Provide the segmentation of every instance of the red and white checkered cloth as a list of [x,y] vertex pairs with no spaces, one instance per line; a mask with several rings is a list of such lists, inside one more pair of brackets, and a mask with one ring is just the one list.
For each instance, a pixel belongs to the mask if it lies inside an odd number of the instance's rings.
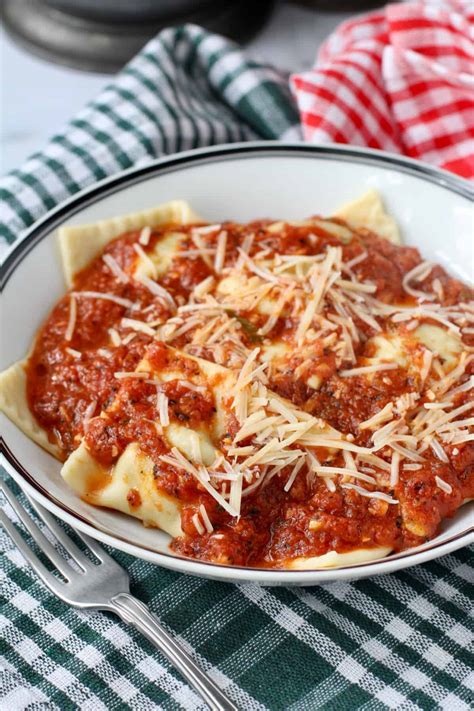
[[391,4],[382,9],[343,23],[321,47],[315,69],[292,76],[291,83],[298,104],[306,140],[313,142],[335,142],[371,147],[404,154],[440,166],[466,178],[474,179],[474,0],[425,1]]

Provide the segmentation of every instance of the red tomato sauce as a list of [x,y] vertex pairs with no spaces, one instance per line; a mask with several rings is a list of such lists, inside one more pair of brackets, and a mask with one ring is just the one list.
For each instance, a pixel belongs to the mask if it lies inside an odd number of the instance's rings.
[[[83,439],[96,460],[107,467],[115,462],[129,443],[138,442],[142,451],[154,460],[156,486],[182,502],[182,527],[185,535],[171,544],[179,554],[234,565],[278,566],[291,557],[321,555],[330,550],[342,552],[358,547],[386,546],[398,550],[419,544],[435,534],[442,519],[453,514],[464,498],[473,497],[474,446],[471,442],[448,448],[450,464],[439,462],[429,449],[420,470],[401,473],[394,495],[401,503],[394,505],[338,487],[335,492],[329,491],[321,478],[298,477],[288,493],[282,490],[291,472],[284,468],[265,485],[242,499],[241,517],[234,521],[191,475],[162,461],[160,457],[169,451],[158,428],[158,390],[168,396],[170,420],[194,428],[207,428],[217,412],[211,392],[199,392],[176,379],[159,386],[134,378],[118,379],[114,374],[133,372],[145,354],[156,372],[166,365],[166,350],[149,335],[124,327],[122,318],[162,324],[174,313],[138,280],[119,281],[100,256],[76,276],[72,292],[100,292],[133,302],[133,308],[107,300],[76,296],[77,314],[72,340],[66,340],[72,297],[68,294],[57,303],[37,336],[27,369],[27,393],[30,409],[41,426],[59,446],[65,459]],[[316,342],[308,373],[322,378],[322,386],[316,391],[294,373],[299,363],[297,352],[284,370],[272,373],[270,388],[344,433],[351,433],[356,443],[367,447],[370,433],[358,430],[360,424],[403,393],[416,391],[417,382],[402,368],[376,374],[369,381],[361,377],[342,378],[337,375],[334,352]],[[404,275],[422,261],[416,248],[396,246],[364,230],[342,248],[344,262],[368,254],[352,268],[355,275],[376,285],[375,297],[387,303],[412,304],[402,285]],[[277,234],[266,230],[271,221],[258,221],[245,226],[226,222],[219,228],[227,232],[226,266],[235,263],[246,235],[254,234],[253,255],[260,250],[283,254],[316,254],[341,242],[315,226],[284,227]],[[185,304],[194,287],[213,273],[213,266],[198,256],[176,254],[167,272],[158,281],[179,305]],[[465,286],[435,266],[424,285],[428,290],[435,280],[444,305],[456,304],[473,296]],[[131,275],[138,257],[134,247],[140,234],[132,231],[114,240],[105,250],[126,274]],[[258,313],[241,313],[242,339],[250,349],[259,341],[255,334],[266,318]],[[290,342],[296,326],[289,317],[281,317],[271,335]],[[215,530],[198,535],[192,519],[203,504]],[[179,252],[196,250],[189,228],[178,227],[184,235]],[[145,251],[150,252],[167,229],[154,230]],[[140,505],[140,493],[132,489],[127,496],[131,510]],[[450,495],[434,485],[435,474],[453,487]],[[371,326],[361,320],[356,324],[367,339],[376,333]],[[239,426],[229,417],[226,436],[233,436]],[[171,345],[180,348],[188,341],[185,335]],[[122,343],[114,345],[110,329],[118,333]],[[465,392],[456,398],[455,406],[468,400]],[[202,236],[206,245],[213,238]]]

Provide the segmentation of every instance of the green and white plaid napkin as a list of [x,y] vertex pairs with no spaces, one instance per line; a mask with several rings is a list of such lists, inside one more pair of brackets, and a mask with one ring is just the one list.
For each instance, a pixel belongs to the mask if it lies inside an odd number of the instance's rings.
[[[342,582],[311,588],[264,588],[257,585],[229,585],[174,573],[114,551],[114,556],[131,574],[132,591],[149,605],[169,631],[178,638],[243,711],[262,709],[293,711],[376,709],[469,709],[473,702],[472,647],[474,635],[470,619],[470,585],[473,579],[472,557],[467,548],[433,562],[395,574],[352,583]],[[90,105],[21,168],[0,181],[2,207],[0,228],[4,241],[12,243],[25,227],[77,190],[101,178],[163,154],[216,143],[259,138],[299,138],[298,117],[284,77],[273,69],[249,61],[232,43],[192,26],[164,31],[146,47]],[[174,670],[145,639],[110,615],[81,613],[61,603],[38,582],[8,538],[3,535],[1,633],[3,668],[1,709],[83,709],[89,711],[117,709],[200,709],[204,706]]]

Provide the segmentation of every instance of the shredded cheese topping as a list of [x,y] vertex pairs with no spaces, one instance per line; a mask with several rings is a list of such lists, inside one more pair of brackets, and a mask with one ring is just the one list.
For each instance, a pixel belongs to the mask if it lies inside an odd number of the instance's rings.
[[224,265],[226,254],[227,236],[227,232],[224,230],[219,233],[218,236],[217,247],[215,255],[214,264],[214,269],[217,274],[221,273]]
[[119,265],[115,258],[109,254],[105,254],[101,257],[110,270],[118,280],[120,282],[125,283],[129,281],[129,277],[128,276]]
[[146,246],[150,243],[149,242],[151,235],[151,231],[152,233],[151,227],[147,226],[142,229],[138,240],[141,245]]
[[[323,483],[331,493],[341,488],[361,496],[397,505],[395,495],[406,473],[419,471],[430,457],[447,464],[456,446],[473,440],[474,418],[468,416],[474,403],[456,400],[474,387],[474,377],[465,378],[474,351],[461,342],[461,334],[472,334],[474,308],[470,303],[445,306],[435,302],[443,290],[440,280],[433,280],[431,293],[420,288],[433,269],[431,262],[422,262],[405,274],[402,284],[410,305],[388,304],[376,298],[377,285],[356,276],[357,269],[368,257],[367,250],[344,262],[342,247],[329,246],[316,255],[275,254],[271,244],[249,232],[242,241],[236,260],[229,259],[229,232],[219,224],[192,228],[189,235],[196,249],[183,249],[178,255],[201,258],[213,273],[195,286],[186,303],[158,283],[156,266],[143,249],[150,243],[151,227],[143,228],[133,248],[151,276],[140,275],[135,278],[168,308],[171,316],[151,323],[128,317],[121,318],[119,327],[108,329],[112,346],[126,345],[141,332],[170,344],[184,336],[183,352],[225,365],[234,375],[226,406],[238,422],[237,432],[222,444],[213,466],[204,466],[199,436],[192,431],[187,456],[174,447],[160,460],[193,476],[202,488],[232,517],[239,518],[244,497],[267,486],[273,477],[282,476],[284,492],[295,491],[302,481]],[[358,425],[359,434],[366,432],[367,447],[355,443],[353,435],[346,436],[272,392],[271,383],[275,372],[291,372],[316,391],[325,379],[314,366],[317,347],[334,354],[336,380],[379,373],[383,383],[390,383],[390,371],[410,372],[411,390],[400,394]],[[442,355],[416,338],[420,325],[434,323],[460,340],[461,351],[454,367],[449,367]],[[71,292],[65,340],[72,341],[76,324],[78,298],[106,299],[133,311],[133,301],[112,294],[89,291]],[[114,372],[116,379],[140,378],[157,385],[156,408],[161,429],[170,426],[169,400],[148,371]],[[215,531],[203,504],[191,519],[199,536]],[[379,339],[393,345],[393,354],[365,357],[364,348]],[[102,259],[120,284],[132,279],[108,253]],[[288,350],[271,335],[280,324],[292,323]],[[195,392],[205,391],[182,373],[179,381]],[[436,486],[450,495],[452,486],[436,475]],[[268,232],[284,229],[284,223],[274,223]],[[65,350],[74,358],[82,355],[69,346]],[[397,358],[406,347],[405,361]],[[401,346],[392,338],[398,333]]]
[[157,405],[160,423],[163,427],[167,427],[170,422],[169,417],[168,406],[169,402],[166,394],[160,391],[157,396]]
[[74,294],[71,294],[69,300],[69,317],[67,326],[65,334],[65,341],[71,341],[73,337],[76,323],[77,315],[77,302]]
[[438,487],[442,490],[448,494],[452,494],[452,488],[450,484],[449,484],[438,476],[435,476],[435,480]]
[[176,311],[177,307],[176,302],[168,291],[163,287],[155,281],[145,275],[141,275],[138,280],[153,294],[162,300],[172,311]]
[[155,336],[155,330],[151,326],[144,322],[135,319],[125,318],[121,319],[121,326],[125,328],[129,328],[133,330],[138,332],[142,332],[148,335]]
[[113,294],[101,292],[91,291],[72,292],[72,296],[76,297],[107,300],[115,303],[126,308],[132,309],[134,307],[134,303],[129,299],[119,297]]
[[410,295],[420,299],[421,301],[426,300],[434,300],[434,294],[429,294],[418,289],[413,288],[410,283],[411,281],[415,280],[418,282],[424,281],[429,275],[433,267],[432,263],[425,261],[415,267],[404,276],[402,284],[406,292]]
[[370,373],[396,369],[399,367],[397,363],[381,363],[367,366],[363,366],[351,369],[345,370],[341,370],[338,374],[342,377],[351,377]]

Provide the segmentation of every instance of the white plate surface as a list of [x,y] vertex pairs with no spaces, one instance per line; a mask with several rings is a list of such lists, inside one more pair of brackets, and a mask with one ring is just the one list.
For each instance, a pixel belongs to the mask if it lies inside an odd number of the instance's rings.
[[[356,197],[370,187],[380,190],[388,209],[398,220],[406,243],[419,247],[423,256],[441,263],[453,274],[466,281],[473,281],[474,259],[472,189],[466,182],[422,164],[379,152],[343,147],[322,147],[263,142],[230,145],[188,152],[125,172],[83,191],[50,213],[30,229],[8,254],[4,264],[4,287],[1,320],[2,343],[0,370],[26,354],[35,333],[54,303],[65,291],[58,253],[56,231],[60,224],[81,224],[147,208],[177,198],[188,200],[195,210],[211,222],[229,219],[247,221],[261,217],[296,219],[315,213],[328,215],[342,203]],[[286,571],[234,568],[179,558],[168,550],[169,536],[159,531],[145,528],[133,518],[107,510],[95,508],[81,501],[62,481],[58,462],[31,441],[1,414],[5,450],[4,465],[18,483],[31,495],[63,520],[103,542],[143,559],[180,571],[228,581],[250,581],[276,585],[308,585],[390,572],[446,554],[472,541],[472,504],[461,508],[454,518],[446,522],[438,537],[424,546],[380,561],[337,570],[313,571]]]

